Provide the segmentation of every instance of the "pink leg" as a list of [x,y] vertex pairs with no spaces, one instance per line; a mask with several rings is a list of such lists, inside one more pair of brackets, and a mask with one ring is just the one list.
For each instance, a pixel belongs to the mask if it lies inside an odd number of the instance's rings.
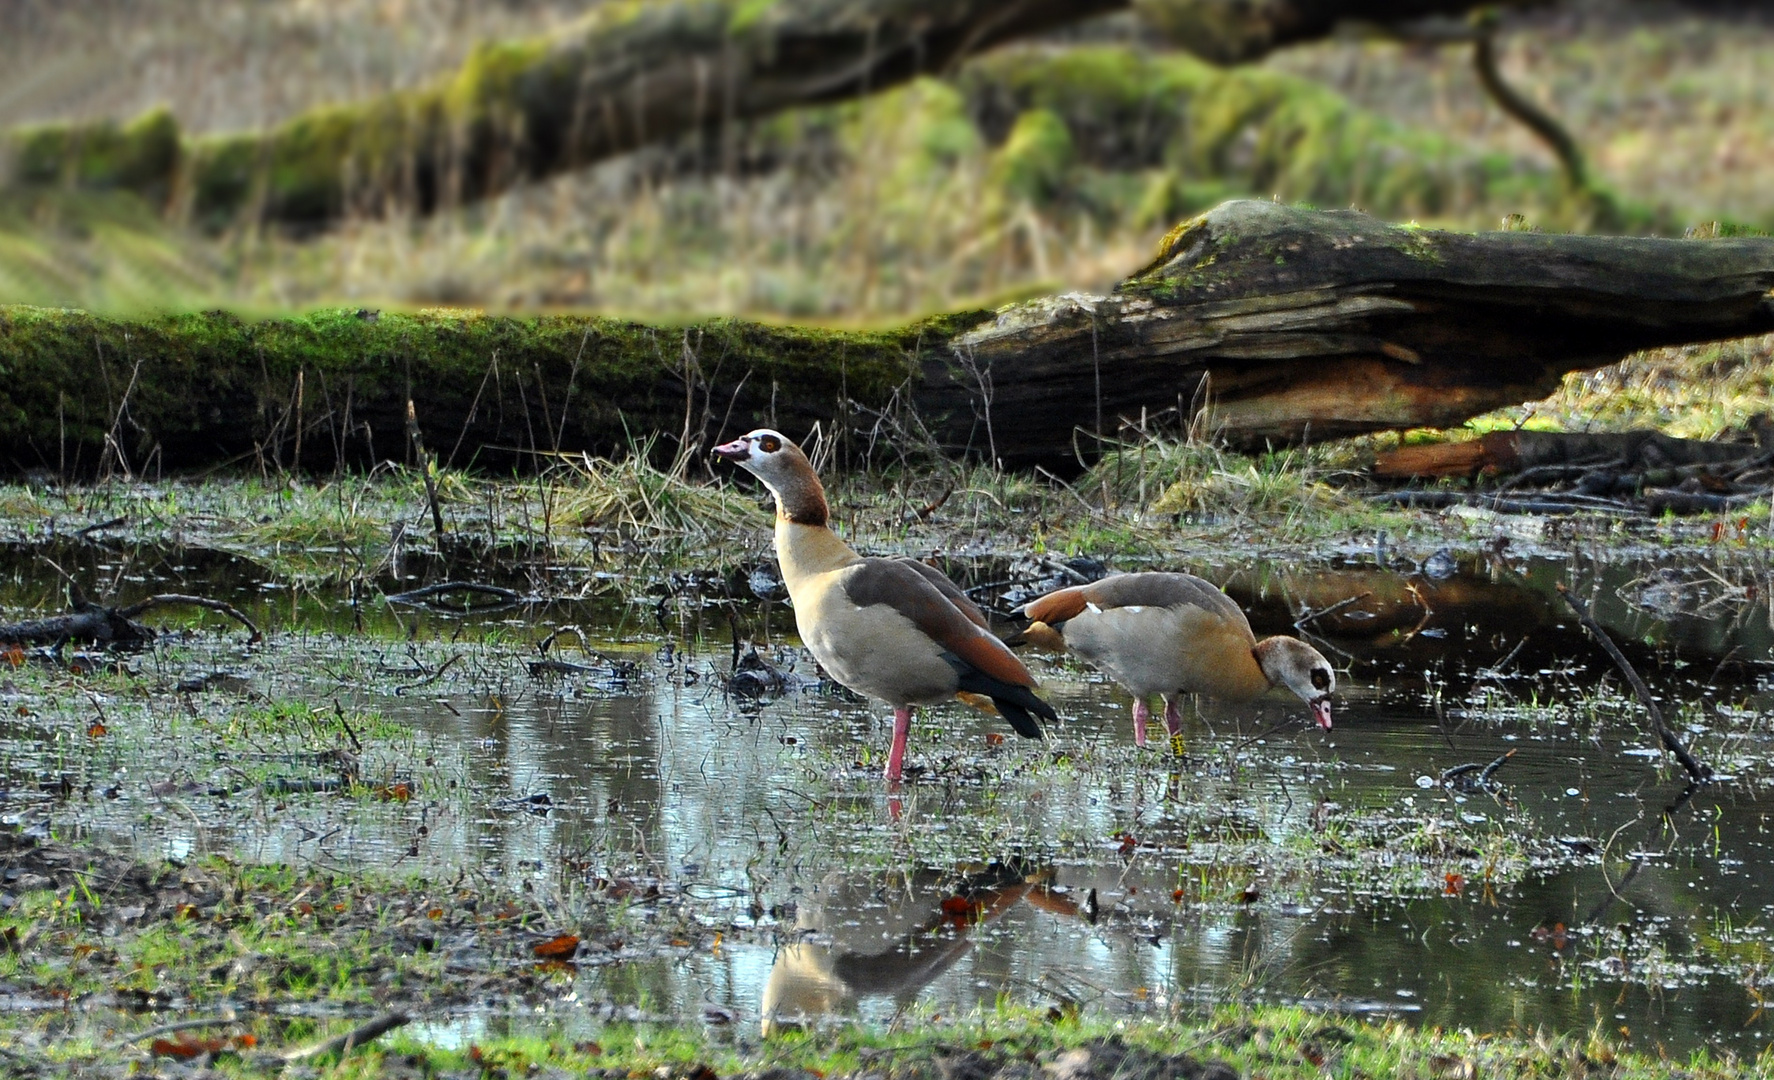
[[894,726],[891,746],[885,772],[885,779],[890,782],[897,782],[902,779],[903,767],[912,713],[912,707],[897,707],[894,712]]
[[1136,696],[1132,708],[1135,742],[1137,747],[1144,748],[1147,744],[1147,727],[1150,717],[1150,708],[1144,696]]
[[1168,734],[1174,736],[1181,732],[1183,724],[1183,718],[1179,707],[1175,699],[1166,697],[1163,721]]

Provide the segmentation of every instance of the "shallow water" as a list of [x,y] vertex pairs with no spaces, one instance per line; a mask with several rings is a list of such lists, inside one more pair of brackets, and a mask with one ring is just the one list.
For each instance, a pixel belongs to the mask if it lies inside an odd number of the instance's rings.
[[[1199,565],[1252,612],[1259,633],[1285,631],[1300,612],[1371,594],[1307,625],[1344,669],[1335,731],[1307,730],[1303,705],[1279,695],[1237,710],[1206,704],[1187,730],[1188,757],[1133,749],[1124,694],[1085,669],[1051,660],[1033,665],[1067,722],[1047,747],[991,738],[1006,728],[958,706],[923,714],[912,741],[913,782],[889,795],[875,773],[886,739],[886,710],[820,686],[791,638],[792,614],[712,577],[682,579],[643,605],[603,600],[462,617],[268,583],[245,558],[72,547],[12,550],[0,567],[0,602],[10,611],[59,603],[46,554],[80,581],[116,581],[120,598],[171,588],[233,599],[271,631],[270,646],[249,650],[225,623],[132,660],[142,677],[174,681],[221,671],[238,677],[192,694],[194,724],[159,719],[153,740],[92,748],[23,715],[0,721],[0,814],[17,823],[48,821],[174,859],[218,851],[253,860],[499,877],[570,898],[600,892],[685,911],[720,938],[585,962],[555,1016],[439,1018],[430,1031],[446,1041],[490,1025],[586,1022],[585,1001],[695,1016],[711,1006],[745,1024],[823,1013],[882,1020],[912,1001],[945,1012],[1010,1000],[1121,1012],[1183,1010],[1230,999],[1304,1002],[1331,1012],[1389,1013],[1480,1029],[1602,1029],[1642,1047],[1760,1049],[1769,1034],[1756,1002],[1774,920],[1764,764],[1772,746],[1763,678],[1774,658],[1766,588],[1696,566],[1538,559],[1382,569],[1364,552],[1310,566]],[[209,740],[200,717],[256,694],[371,710],[411,730],[365,764],[366,776],[413,784],[411,802],[371,802],[243,787],[240,744]],[[1663,816],[1685,785],[1649,746],[1610,668],[1551,591],[1560,579],[1578,585],[1706,758],[1730,775]],[[790,679],[760,701],[728,692],[735,632]],[[603,659],[561,644],[550,655],[586,669],[535,677],[529,643],[568,623],[583,628]],[[1438,785],[1441,770],[1509,753],[1495,792]],[[983,562],[951,568],[972,582],[1013,582],[1025,568]],[[117,694],[107,713],[128,724],[130,703]]]

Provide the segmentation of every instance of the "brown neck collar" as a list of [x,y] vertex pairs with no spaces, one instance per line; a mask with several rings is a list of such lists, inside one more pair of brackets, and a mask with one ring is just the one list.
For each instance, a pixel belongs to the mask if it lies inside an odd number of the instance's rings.
[[775,488],[778,519],[806,526],[827,527],[829,519],[828,506],[822,485],[811,465],[802,458],[789,476],[783,478]]

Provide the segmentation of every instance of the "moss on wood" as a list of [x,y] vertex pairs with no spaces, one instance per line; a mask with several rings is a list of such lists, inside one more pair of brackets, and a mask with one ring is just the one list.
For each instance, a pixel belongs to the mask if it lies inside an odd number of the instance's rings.
[[846,3],[760,4],[750,0],[630,0],[596,6],[574,29],[561,35],[482,45],[453,75],[425,87],[307,111],[267,131],[192,137],[181,135],[169,115],[156,114],[121,129],[108,121],[38,126],[0,136],[0,183],[60,183],[176,194],[177,207],[202,224],[219,227],[244,216],[300,229],[324,227],[349,212],[378,212],[393,203],[421,213],[497,194],[520,182],[549,176],[642,146],[795,107],[860,96],[948,66],[972,51],[1125,5],[1123,0],[896,0],[871,12]]
[[964,316],[882,332],[780,327],[729,319],[675,326],[650,326],[615,319],[576,317],[507,318],[444,309],[410,313],[334,310],[252,323],[220,311],[128,320],[80,311],[0,306],[0,445],[16,467],[91,471],[114,437],[131,467],[189,467],[260,455],[267,461],[292,463],[300,376],[304,465],[405,458],[405,401],[413,398],[429,445],[495,466],[518,461],[531,450],[612,450],[661,432],[706,441],[730,414],[735,424],[772,418],[795,432],[840,413],[845,398],[879,407],[905,382],[918,350],[940,347]]

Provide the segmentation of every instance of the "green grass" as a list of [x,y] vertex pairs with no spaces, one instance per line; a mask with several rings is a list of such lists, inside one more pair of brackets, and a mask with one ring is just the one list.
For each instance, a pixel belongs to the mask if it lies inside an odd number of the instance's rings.
[[[1278,1080],[1374,1077],[1427,1080],[1480,1076],[1511,1080],[1557,1076],[1606,1076],[1616,1080],[1685,1076],[1693,1080],[1764,1075],[1774,1062],[1700,1053],[1679,1060],[1619,1047],[1618,1033],[1600,1028],[1586,1035],[1553,1038],[1530,1031],[1480,1034],[1461,1029],[1421,1028],[1393,1019],[1364,1019],[1286,1007],[1227,1006],[1202,1015],[1080,1020],[1061,1007],[1043,1010],[1003,1007],[960,1016],[938,1016],[916,1008],[886,1031],[845,1023],[758,1040],[744,1033],[700,1025],[620,1023],[601,1025],[588,1035],[481,1034],[457,1049],[443,1049],[401,1030],[343,1060],[323,1059],[320,1074],[330,1080],[417,1075],[573,1075],[695,1077],[704,1068],[721,1077],[790,1068],[833,1079],[887,1073],[903,1080],[934,1080],[964,1054],[986,1068],[1039,1069],[1071,1051],[1148,1054],[1157,1067],[1176,1056],[1225,1062],[1240,1075]],[[92,1061],[90,1047],[77,1041],[58,1046],[48,1060],[68,1064]],[[349,1030],[349,1021],[303,1026],[309,1038]],[[251,1074],[239,1062],[223,1059],[225,1074]]]

